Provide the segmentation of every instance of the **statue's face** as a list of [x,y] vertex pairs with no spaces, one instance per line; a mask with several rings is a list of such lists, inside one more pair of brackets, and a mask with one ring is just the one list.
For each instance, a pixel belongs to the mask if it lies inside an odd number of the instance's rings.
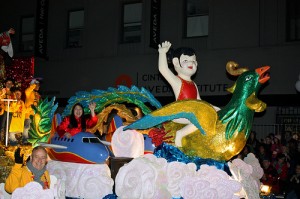
[[196,56],[194,55],[190,56],[186,55],[181,55],[179,61],[178,58],[173,58],[178,60],[173,60],[174,67],[177,72],[180,77],[181,74],[186,76],[190,76],[190,77],[196,73],[197,69],[197,65],[198,65],[196,60]]

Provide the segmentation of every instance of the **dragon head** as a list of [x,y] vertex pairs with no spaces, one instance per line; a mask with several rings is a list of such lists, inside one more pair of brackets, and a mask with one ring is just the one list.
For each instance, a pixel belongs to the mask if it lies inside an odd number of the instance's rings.
[[270,78],[268,72],[270,68],[270,66],[265,66],[258,68],[254,70],[249,70],[246,68],[238,68],[238,64],[235,62],[231,61],[227,63],[226,68],[228,72],[232,75],[239,76],[235,84],[231,87],[227,89],[230,92],[235,94],[235,99],[245,100],[245,103],[248,108],[257,112],[260,112],[266,109],[266,104],[258,99],[256,97],[259,89],[261,85],[267,82]]
[[239,85],[244,88],[243,89],[239,89],[243,91],[243,92],[248,91],[258,91],[261,85],[268,81],[270,78],[269,74],[267,73],[270,68],[270,66],[265,66],[258,68],[254,70],[250,70],[246,67],[240,68],[237,67],[239,66],[236,62],[232,61],[228,61],[230,62],[227,62],[226,69],[228,73],[234,76],[239,76],[239,77],[236,82],[233,86],[227,89],[228,91],[232,93],[237,90],[237,85]]

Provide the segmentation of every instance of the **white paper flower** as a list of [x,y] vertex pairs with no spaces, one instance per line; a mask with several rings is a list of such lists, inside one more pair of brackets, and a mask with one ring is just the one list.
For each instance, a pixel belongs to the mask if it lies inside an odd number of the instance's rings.
[[252,166],[253,170],[252,175],[254,178],[258,180],[261,179],[264,173],[264,172],[260,164],[258,159],[257,159],[253,153],[249,153],[247,156],[247,157],[244,158],[244,162]]
[[111,143],[114,155],[117,157],[130,157],[134,158],[142,156],[144,153],[144,138],[142,134],[134,130],[127,130],[125,131],[123,130],[124,126],[120,126],[113,134]]
[[179,162],[170,162],[167,167],[167,178],[168,182],[167,187],[168,191],[171,193],[172,197],[180,197],[180,189],[179,184],[182,180],[184,177],[189,176],[191,177],[193,173],[190,169],[185,163]]
[[194,177],[184,177],[180,183],[180,194],[182,198],[188,199],[201,198],[205,189],[209,189],[210,185],[210,183],[209,182],[205,180],[201,180],[200,178]]
[[108,165],[104,164],[87,164],[73,163],[54,161],[49,161],[47,167],[51,175],[55,175],[57,179],[60,183],[58,189],[58,194],[63,194],[59,192],[62,191],[64,186],[66,191],[66,196],[72,197],[91,198],[102,198],[107,195],[113,193],[112,190],[114,182],[113,183]]
[[[234,159],[232,162],[228,162],[228,165],[232,174],[233,178],[234,179],[242,184],[243,189],[242,190],[240,193],[240,195],[247,199],[259,199],[259,187],[257,183],[257,180],[252,176],[253,169],[251,165],[249,165],[242,160],[238,159]],[[250,159],[252,158],[250,157],[249,157]]]
[[54,193],[52,189],[46,189],[44,190],[40,184],[36,182],[31,182],[27,184],[24,187],[18,188],[14,191],[11,198],[14,199],[53,199],[54,197]]
[[115,186],[116,194],[121,198],[140,198],[138,199],[147,198],[152,198],[156,195],[158,190],[156,180],[157,182],[158,171],[151,166],[151,162],[145,158],[141,158],[134,159],[129,163],[120,168],[115,180]]

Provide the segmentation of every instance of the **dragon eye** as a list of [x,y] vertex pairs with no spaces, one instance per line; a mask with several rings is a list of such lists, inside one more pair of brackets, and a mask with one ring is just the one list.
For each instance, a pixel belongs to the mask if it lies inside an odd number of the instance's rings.
[[246,76],[245,79],[247,81],[251,80],[252,78],[252,76]]

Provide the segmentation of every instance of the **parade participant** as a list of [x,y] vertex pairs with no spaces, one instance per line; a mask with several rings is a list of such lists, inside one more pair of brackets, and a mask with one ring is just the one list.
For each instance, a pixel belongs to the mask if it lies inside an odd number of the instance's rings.
[[[11,120],[12,116],[12,109],[9,110],[9,114],[7,114],[8,108],[8,103],[6,102],[0,101],[1,105],[1,109],[0,113],[3,115],[0,115],[0,142],[3,141],[5,136],[4,135],[6,127],[7,126],[5,125],[10,125]],[[0,100],[3,99],[13,99],[15,98],[13,92],[12,94],[11,89],[14,85],[14,83],[13,79],[9,78],[7,78],[4,83],[4,87],[1,91],[0,96]],[[7,123],[7,116],[9,117],[8,122],[8,124]]]
[[[15,135],[18,134],[22,135],[22,134],[24,130],[25,112],[25,106],[24,101],[20,98],[22,97],[22,93],[20,89],[18,88],[12,89],[17,101],[11,103],[13,104],[11,105],[13,113],[12,118],[9,129],[10,137],[11,144],[16,142],[17,141]],[[23,138],[27,139],[28,137],[28,135]]]
[[95,113],[96,104],[97,103],[93,102],[89,104],[90,113],[90,117],[88,119],[84,114],[84,110],[83,106],[79,103],[76,103],[73,107],[71,113],[71,115],[64,118],[63,120],[57,128],[57,132],[61,137],[64,136],[68,138],[70,138],[80,132],[83,132],[90,128],[94,127],[97,123],[98,122],[98,118]]
[[[159,59],[158,63],[160,72],[169,83],[171,86],[175,95],[176,100],[192,99],[196,99],[201,100],[197,86],[191,78],[196,72],[198,64],[196,58],[195,51],[190,48],[182,48],[176,49],[173,53],[172,63],[173,63],[175,71],[177,72],[177,76],[169,69],[168,64],[167,53],[171,46],[171,42],[165,41],[160,45],[159,43],[158,49],[159,55]],[[176,146],[181,147],[182,145],[181,141],[183,137],[197,130],[197,128],[191,123],[185,119],[181,118],[173,121],[184,124],[188,124],[183,128],[176,132],[176,136],[175,141]],[[212,106],[216,111],[220,110],[218,107]]]
[[41,146],[36,146],[38,147],[33,148],[31,156],[29,161],[27,161],[26,165],[23,165],[23,155],[20,155],[20,148],[18,148],[15,152],[15,164],[6,180],[5,185],[5,189],[8,193],[12,193],[16,188],[23,187],[27,184],[33,181],[38,182],[45,189],[49,189],[50,183],[50,177],[49,173],[46,169],[47,159],[47,152],[45,148]]
[[0,94],[0,99],[8,99],[10,98],[12,94],[11,89],[14,85],[14,80],[10,78],[6,78],[4,82],[4,88],[1,89]]
[[278,174],[279,189],[278,191],[283,194],[286,183],[286,182],[288,178],[288,174],[289,166],[286,161],[285,155],[284,155],[280,153],[280,154],[277,155],[276,159],[273,163],[273,166],[276,170]]
[[10,36],[11,34],[15,34],[15,30],[12,28],[11,27],[8,31],[1,33],[0,34],[0,45],[1,49],[7,53],[11,57],[13,57],[13,51],[12,44]]
[[257,138],[256,135],[257,135],[255,131],[252,130],[246,144],[250,146],[251,148],[251,152],[253,153],[257,153],[259,149],[260,143]]
[[[1,33],[0,34],[0,81],[2,82],[6,77],[6,68],[5,70],[6,65],[9,65],[10,60],[11,62],[11,58],[13,55],[13,51],[12,44],[10,36],[10,34],[15,34],[15,30],[12,28],[11,27],[8,31]],[[0,85],[0,88],[2,88],[2,85]]]
[[31,106],[34,105],[35,107],[38,103],[41,97],[39,93],[40,83],[37,79],[32,79],[28,88],[26,88],[25,93],[25,105],[26,111],[25,118],[24,131],[24,135],[28,135],[28,131],[30,127],[31,120],[30,119],[30,115],[33,115],[34,113],[34,112]]

